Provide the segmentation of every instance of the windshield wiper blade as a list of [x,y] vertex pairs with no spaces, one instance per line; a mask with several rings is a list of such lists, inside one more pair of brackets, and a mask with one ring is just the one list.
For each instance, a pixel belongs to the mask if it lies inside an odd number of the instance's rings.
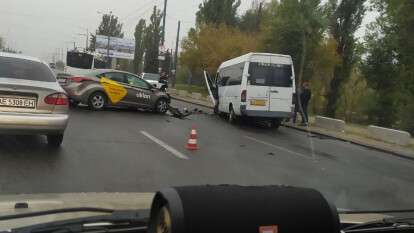
[[33,212],[18,214],[10,215],[0,216],[0,221],[10,220],[15,219],[33,217],[34,217],[57,214],[69,213],[78,212],[91,212],[108,213],[112,213],[116,210],[111,209],[99,208],[85,207],[82,207],[78,208],[68,208],[58,209],[43,211]]
[[[136,232],[139,230],[146,230],[149,217],[149,210],[121,210],[119,211],[115,211],[110,215],[103,215],[79,218],[46,223],[38,224],[30,226],[12,229],[6,233],[64,233],[68,232],[75,233],[91,231],[114,232],[124,232],[129,231],[132,229]],[[109,229],[115,229],[113,230],[107,230]]]
[[379,220],[367,222],[350,226],[343,229],[342,230],[342,231],[347,233],[366,232],[374,232],[392,230],[413,230],[414,228],[414,217],[408,217],[402,218],[396,217],[392,217],[390,218],[386,218]]
[[414,209],[401,209],[397,210],[350,210],[338,211],[339,214],[378,214],[395,213],[414,213]]

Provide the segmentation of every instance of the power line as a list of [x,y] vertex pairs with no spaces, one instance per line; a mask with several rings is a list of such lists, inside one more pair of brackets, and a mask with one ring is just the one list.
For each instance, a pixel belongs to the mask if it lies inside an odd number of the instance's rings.
[[[134,10],[127,14],[127,16],[121,18],[121,20],[125,20],[131,16],[138,11],[142,10],[142,7],[145,7],[143,6],[149,4],[154,0],[151,0],[149,1],[144,4],[140,5],[140,7]],[[158,2],[158,0],[155,0],[155,2]],[[152,7],[152,4],[151,5]]]

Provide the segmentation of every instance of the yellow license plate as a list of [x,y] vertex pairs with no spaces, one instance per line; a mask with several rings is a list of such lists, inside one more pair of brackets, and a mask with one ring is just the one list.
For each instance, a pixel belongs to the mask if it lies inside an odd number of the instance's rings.
[[250,100],[250,104],[252,105],[259,106],[266,106],[266,100]]

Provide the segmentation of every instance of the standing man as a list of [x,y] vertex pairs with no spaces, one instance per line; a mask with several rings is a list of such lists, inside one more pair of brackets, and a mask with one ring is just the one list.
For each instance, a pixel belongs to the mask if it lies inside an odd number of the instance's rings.
[[300,104],[302,108],[298,110],[300,110],[302,118],[302,125],[307,125],[309,120],[308,115],[308,105],[312,95],[310,88],[309,82],[304,82],[303,85],[302,90],[300,94]]

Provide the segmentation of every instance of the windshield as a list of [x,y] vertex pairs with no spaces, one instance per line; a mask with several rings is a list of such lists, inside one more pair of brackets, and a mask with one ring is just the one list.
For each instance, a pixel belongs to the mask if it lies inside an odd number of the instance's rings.
[[123,194],[150,195],[144,200],[150,203],[156,191],[173,186],[226,184],[248,186],[284,185],[315,189],[341,211],[368,210],[414,209],[414,0],[80,0],[0,0],[0,215],[21,211],[13,208],[15,203],[30,200],[28,211],[58,208],[67,194],[84,194],[90,200],[103,193],[121,198],[122,202],[112,203],[110,198],[76,202],[73,198],[69,207],[97,207],[119,209],[131,204]]
[[53,74],[49,68],[45,64],[38,62],[22,59],[15,58],[5,57],[0,56],[0,77],[5,78],[9,78],[29,80],[36,81],[51,82],[55,82],[56,80]]

